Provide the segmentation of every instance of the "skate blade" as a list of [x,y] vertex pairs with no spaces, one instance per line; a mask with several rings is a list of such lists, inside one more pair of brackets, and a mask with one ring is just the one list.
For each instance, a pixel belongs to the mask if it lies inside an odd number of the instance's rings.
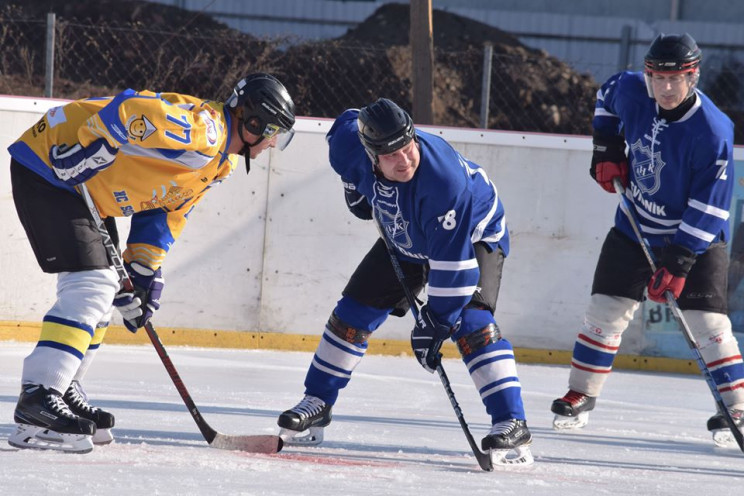
[[555,415],[553,422],[553,428],[556,430],[572,430],[581,428],[588,424],[588,420],[589,412],[582,412],[575,417],[571,417],[559,415]]
[[717,429],[712,431],[711,430],[713,440],[716,446],[721,447],[732,447],[737,444],[732,432],[728,429]]
[[92,443],[97,446],[102,445],[106,445],[110,444],[115,440],[111,432],[111,429],[97,429],[95,433],[92,437]]
[[17,424],[16,430],[8,439],[8,444],[14,447],[24,449],[52,450],[79,454],[90,453],[93,449],[92,436],[80,434],[70,434],[60,433],[41,427],[24,424]]
[[521,446],[510,450],[490,450],[489,454],[491,459],[492,465],[495,467],[499,466],[504,467],[527,466],[534,464],[534,458],[529,447],[530,446]]
[[[295,431],[284,428],[281,429],[279,435],[286,446],[315,446],[320,444],[323,440],[323,433],[324,427],[311,427],[305,431]],[[307,432],[308,433],[302,436],[303,432]]]

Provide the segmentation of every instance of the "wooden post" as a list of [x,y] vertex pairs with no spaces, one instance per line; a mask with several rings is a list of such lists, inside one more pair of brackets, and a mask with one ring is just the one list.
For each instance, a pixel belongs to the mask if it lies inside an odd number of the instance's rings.
[[410,0],[410,40],[412,60],[412,109],[413,113],[412,117],[415,123],[422,124],[433,124],[433,62],[432,5],[431,0]]

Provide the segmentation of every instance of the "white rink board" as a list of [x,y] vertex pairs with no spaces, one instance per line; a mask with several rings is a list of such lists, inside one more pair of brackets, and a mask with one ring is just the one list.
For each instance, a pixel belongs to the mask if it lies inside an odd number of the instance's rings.
[[[166,286],[156,319],[158,327],[174,327],[307,334],[320,334],[348,278],[377,236],[373,223],[357,220],[345,208],[340,180],[328,163],[325,136],[332,120],[300,118],[293,144],[283,152],[271,152],[254,161],[248,176],[242,163],[230,179],[207,195],[190,216],[189,222],[163,265]],[[506,262],[496,318],[503,332],[517,347],[571,350],[588,299],[595,262],[604,237],[612,222],[617,199],[596,186],[588,175],[592,141],[587,137],[424,127],[447,138],[466,157],[484,166],[500,191],[512,236],[511,253]],[[0,97],[0,118],[4,125],[0,137],[0,268],[0,320],[38,322],[53,302],[55,277],[40,272],[15,212],[10,188],[7,147],[48,108],[61,102],[34,98]],[[379,338],[408,340],[412,319],[391,318],[378,332]],[[638,319],[625,336],[622,353],[637,353],[641,348]],[[123,240],[127,236],[128,220],[117,220]],[[116,313],[114,323],[121,323]]]

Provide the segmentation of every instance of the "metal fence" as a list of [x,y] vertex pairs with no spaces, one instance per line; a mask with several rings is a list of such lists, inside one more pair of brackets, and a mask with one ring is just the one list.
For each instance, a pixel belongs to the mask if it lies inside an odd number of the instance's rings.
[[[0,94],[40,96],[72,99],[115,94],[126,88],[179,92],[223,101],[237,80],[250,72],[263,71],[275,74],[286,84],[296,103],[298,115],[333,118],[347,108],[362,106],[381,96],[392,98],[405,108],[412,109],[410,47],[344,43],[339,40],[295,43],[288,39],[259,39],[230,29],[205,33],[152,30],[143,25],[87,24],[50,15],[45,19],[14,18],[0,14]],[[493,55],[484,57],[484,47],[475,47],[462,51],[435,50],[435,60],[433,116],[436,125],[572,134],[589,134],[597,83],[590,75],[576,72],[570,65],[536,50],[493,47]],[[740,100],[742,67],[722,69],[719,77],[708,79],[706,91],[735,121],[744,119]],[[744,143],[744,135],[737,134],[737,143]]]

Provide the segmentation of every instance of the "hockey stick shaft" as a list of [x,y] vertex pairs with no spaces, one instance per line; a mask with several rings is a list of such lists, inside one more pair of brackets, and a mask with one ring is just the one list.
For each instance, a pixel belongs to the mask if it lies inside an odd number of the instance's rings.
[[[455,395],[447,375],[441,363],[439,363],[436,368],[438,374],[469,445],[481,468],[485,471],[492,471],[493,467],[490,456],[479,449],[471,433]],[[419,314],[419,310],[416,299],[405,281],[405,276],[397,256],[390,242],[387,237],[379,220],[375,217],[374,221],[380,235],[386,247],[395,275],[403,289],[405,296],[415,320],[418,321]]]
[[[744,452],[744,436],[737,426],[724,402],[710,371],[701,354],[699,347],[685,318],[672,292],[668,290],[664,293],[666,303],[683,334],[688,345],[692,350],[699,368],[708,385],[720,413],[725,418],[732,433],[740,449]],[[625,190],[619,178],[614,178],[613,184],[620,201],[620,207],[627,217],[650,266],[654,273],[657,269],[655,258],[647,239],[642,235],[635,211],[635,208],[626,197]]]
[[[147,322],[144,327],[149,338],[183,401],[207,443],[219,448],[252,451],[279,451],[282,446],[282,440],[276,436],[226,436],[216,431],[204,420],[167,352],[151,322]],[[133,291],[133,284],[125,268],[119,253],[85,184],[81,183],[78,187],[80,192],[101,236],[105,247],[126,291]],[[272,450],[274,442],[277,448]]]

